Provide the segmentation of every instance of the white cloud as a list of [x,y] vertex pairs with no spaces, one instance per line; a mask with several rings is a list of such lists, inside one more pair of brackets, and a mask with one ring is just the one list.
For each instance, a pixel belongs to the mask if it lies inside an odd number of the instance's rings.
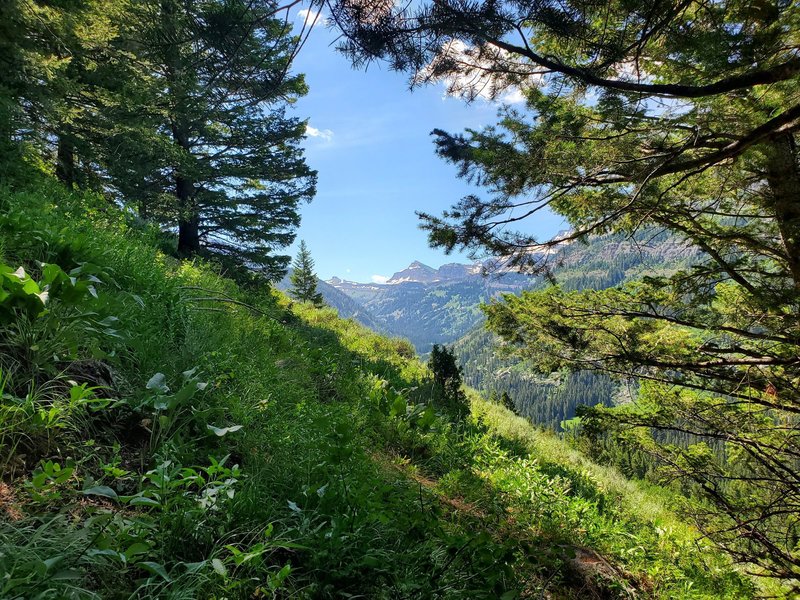
[[[634,60],[628,60],[613,64],[613,68],[617,73],[609,78],[618,80],[641,83],[653,83],[653,77],[649,75],[641,64]],[[659,60],[653,64],[660,65]]]
[[327,129],[323,129],[321,130],[306,124],[306,135],[310,137],[316,137],[328,142],[332,141],[334,134],[333,130]]
[[303,20],[304,24],[311,27],[328,24],[328,20],[325,14],[320,10],[300,9],[297,14],[299,19]]
[[520,104],[525,102],[526,98],[524,94],[521,89],[516,87],[513,87],[508,90],[500,97],[500,101],[505,104]]
[[386,276],[380,275],[373,275],[372,274],[371,279],[373,283],[382,284],[384,284],[391,278]]
[[[469,45],[460,40],[452,40],[442,45],[437,55],[429,64],[418,73],[416,79],[417,83],[442,83],[445,87],[446,95],[469,100],[479,99],[510,104],[523,103],[526,99],[517,84],[522,80],[529,85],[542,85],[542,73],[503,49],[488,45],[478,47]],[[515,73],[512,78],[504,73]]]

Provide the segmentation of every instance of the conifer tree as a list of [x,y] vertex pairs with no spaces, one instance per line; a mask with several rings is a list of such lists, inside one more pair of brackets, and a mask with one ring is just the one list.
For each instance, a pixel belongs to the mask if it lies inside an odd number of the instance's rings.
[[4,70],[0,82],[0,152],[7,168],[24,153],[50,170],[69,188],[94,178],[98,165],[99,113],[104,106],[107,86],[120,75],[116,61],[122,57],[116,44],[120,23],[127,6],[127,0],[67,0],[56,2],[29,2],[11,0],[0,4],[0,69]]
[[458,364],[453,350],[444,345],[434,344],[431,351],[428,366],[432,373],[434,385],[437,390],[444,405],[457,420],[463,418],[469,411],[468,401],[462,387],[463,382],[461,369]]
[[219,0],[196,2],[185,0],[69,0],[30,2],[11,0],[0,4],[0,66],[6,73],[0,80],[0,146],[4,167],[15,164],[11,157],[21,149],[56,175],[68,187],[91,185],[115,192],[122,203],[134,203],[141,215],[177,232],[180,256],[210,255],[227,268],[244,268],[273,279],[282,275],[291,258],[279,252],[294,241],[300,203],[314,197],[316,174],[305,163],[300,143],[305,133],[305,121],[287,114],[287,107],[307,91],[302,76],[291,74],[289,66],[302,41],[291,33],[290,21],[276,17],[290,8],[271,1]]
[[115,132],[108,146],[114,150],[108,161],[112,181],[124,197],[137,201],[140,213],[177,230],[179,255],[209,254],[226,266],[243,265],[273,280],[284,273],[291,257],[277,253],[293,242],[299,219],[299,203],[312,199],[317,175],[306,165],[300,143],[305,133],[305,121],[287,114],[287,106],[308,91],[302,77],[289,72],[298,41],[291,33],[291,24],[274,16],[278,8],[273,2],[152,0],[134,5],[126,36],[134,40],[137,57],[148,68],[141,78],[133,80],[117,107]]
[[309,302],[318,307],[324,304],[322,296],[317,290],[316,285],[317,277],[314,271],[314,262],[304,240],[301,240],[298,253],[292,266],[293,268],[290,278],[291,285],[290,294],[297,300],[305,302]]

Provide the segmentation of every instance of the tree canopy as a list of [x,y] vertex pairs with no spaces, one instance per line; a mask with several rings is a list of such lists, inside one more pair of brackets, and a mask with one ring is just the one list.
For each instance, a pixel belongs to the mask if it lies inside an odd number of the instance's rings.
[[22,154],[50,169],[66,186],[100,189],[148,219],[176,232],[179,256],[212,255],[227,268],[247,268],[273,279],[286,270],[290,257],[279,253],[292,242],[299,222],[299,206],[315,194],[316,173],[306,165],[300,143],[305,133],[305,121],[287,113],[291,104],[308,91],[302,76],[290,73],[291,63],[307,32],[293,35],[291,23],[279,14],[292,8],[275,2],[155,0],[136,2],[114,0],[25,2],[13,0],[0,7],[0,62],[8,74],[0,84],[0,142],[4,153]]
[[[328,3],[334,19],[346,36],[342,48],[359,64],[380,58],[411,74],[412,85],[444,81],[452,94],[498,98],[511,91],[524,98],[524,106],[503,108],[497,126],[457,133],[434,130],[436,153],[459,168],[459,175],[485,188],[489,197],[467,196],[442,215],[420,214],[434,246],[500,255],[519,268],[547,272],[553,247],[601,233],[633,234],[670,232],[701,252],[695,266],[602,291],[565,292],[556,287],[490,304],[488,325],[547,370],[563,367],[598,370],[643,382],[636,402],[620,408],[593,410],[584,416],[586,426],[613,428],[621,438],[660,458],[668,475],[682,477],[697,499],[692,509],[701,528],[738,560],[756,564],[760,573],[793,581],[800,573],[800,439],[796,430],[800,405],[800,172],[796,139],[800,121],[800,10],[796,3],[759,1],[536,2],[443,0],[402,5],[343,0]],[[546,206],[567,218],[572,228],[562,239],[540,240],[526,232],[526,227]],[[687,444],[664,444],[652,433],[665,430],[685,432]]]
[[[305,122],[286,115],[286,105],[307,92],[302,76],[288,74],[297,42],[285,21],[273,17],[274,3],[221,2],[189,3],[173,0],[138,4],[139,18],[131,23],[140,29],[129,33],[139,44],[150,71],[145,79],[144,105],[133,105],[119,132],[117,148],[129,158],[114,179],[123,188],[135,188],[146,212],[177,226],[179,254],[212,253],[225,263],[244,264],[274,277],[287,268],[289,256],[274,256],[274,251],[290,245],[299,222],[298,205],[313,196],[316,174],[305,165],[299,143],[305,133]],[[142,137],[150,147],[148,160],[140,161]],[[150,107],[147,129],[142,131],[141,118],[144,107]]]

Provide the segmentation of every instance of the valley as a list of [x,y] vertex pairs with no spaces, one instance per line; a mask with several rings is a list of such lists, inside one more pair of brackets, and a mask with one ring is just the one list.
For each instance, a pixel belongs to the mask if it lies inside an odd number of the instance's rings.
[[[547,284],[544,278],[496,268],[496,262],[489,260],[470,264],[448,263],[436,269],[416,260],[381,284],[352,282],[336,277],[326,281],[318,280],[318,288],[328,306],[336,308],[342,318],[350,318],[378,332],[407,339],[413,344],[419,355],[425,357],[433,344],[452,345],[468,384],[489,394],[509,394],[517,413],[537,424],[559,431],[563,421],[573,419],[578,405],[613,404],[622,391],[606,375],[587,372],[575,375],[540,373],[535,366],[516,359],[504,357],[499,338],[486,330],[481,306],[506,294],[517,294],[526,289],[538,289]],[[626,239],[620,236],[599,236],[584,242],[565,244],[547,258],[554,279],[566,290],[605,289],[647,274],[669,274],[685,266],[697,257],[697,251],[675,237],[651,230]],[[288,275],[277,285],[281,290],[289,289]]]

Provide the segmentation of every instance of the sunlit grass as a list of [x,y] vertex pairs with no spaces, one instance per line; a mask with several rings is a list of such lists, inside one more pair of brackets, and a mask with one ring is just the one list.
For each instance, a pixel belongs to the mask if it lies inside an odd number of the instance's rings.
[[[12,481],[21,520],[0,526],[0,566],[15,575],[0,596],[24,597],[42,593],[41,581],[51,581],[54,597],[168,598],[333,597],[404,598],[516,598],[521,593],[582,598],[588,588],[622,596],[631,585],[645,595],[667,598],[748,597],[750,586],[673,514],[667,492],[626,480],[616,470],[596,465],[563,441],[469,391],[473,415],[461,423],[439,406],[429,372],[407,341],[380,336],[328,309],[297,303],[268,287],[241,289],[204,261],[180,262],[161,252],[162,234],[145,225],[131,222],[101,198],[69,195],[47,183],[22,192],[0,191],[0,244],[3,260],[15,264],[92,262],[108,274],[90,308],[117,317],[120,337],[86,345],[87,359],[102,361],[115,375],[109,404],[98,411],[82,405],[69,418],[87,426],[49,429],[53,446],[36,457],[75,467],[64,481],[38,476],[39,463],[12,451],[2,460],[19,465]],[[575,581],[570,554],[583,545],[594,548],[617,569],[617,581]],[[50,564],[66,568],[64,578],[46,579]],[[193,395],[176,408],[186,385]],[[431,401],[437,407],[434,415],[424,412]],[[5,440],[16,433],[0,427]]]

